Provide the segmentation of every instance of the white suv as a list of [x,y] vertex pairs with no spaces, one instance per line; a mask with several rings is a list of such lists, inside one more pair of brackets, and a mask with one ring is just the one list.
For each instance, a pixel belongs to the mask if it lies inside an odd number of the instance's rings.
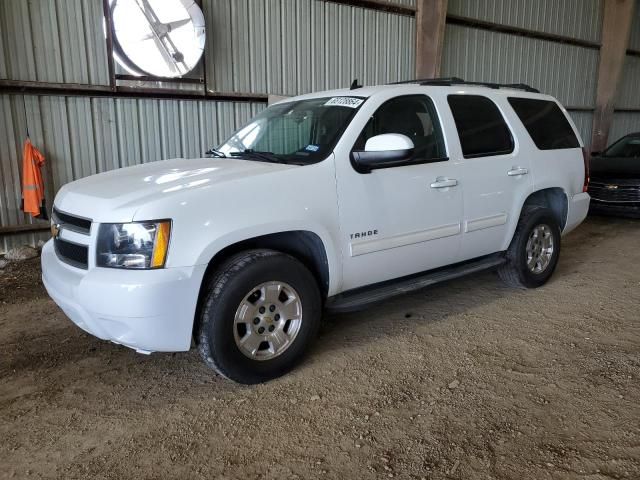
[[446,279],[492,267],[512,286],[537,287],[549,280],[558,260],[561,237],[582,222],[588,212],[587,176],[581,140],[565,109],[553,98],[523,85],[472,84],[455,78],[322,92],[287,99],[266,109],[205,158],[160,161],[92,176],[63,186],[55,200],[52,229],[54,238],[45,245],[42,256],[43,281],[51,297],[77,325],[95,336],[142,351],[187,351],[194,340],[206,363],[226,377],[245,383],[261,382],[283,374],[295,364],[317,333],[323,309],[350,310]]

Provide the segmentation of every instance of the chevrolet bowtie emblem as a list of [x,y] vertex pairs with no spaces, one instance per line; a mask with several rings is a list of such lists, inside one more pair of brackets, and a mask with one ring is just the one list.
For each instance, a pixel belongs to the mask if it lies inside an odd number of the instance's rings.
[[618,189],[618,186],[616,185],[606,185],[606,188],[610,190],[614,190]]
[[61,230],[61,225],[57,223],[52,223],[51,226],[51,234],[53,239],[58,238],[59,235]]

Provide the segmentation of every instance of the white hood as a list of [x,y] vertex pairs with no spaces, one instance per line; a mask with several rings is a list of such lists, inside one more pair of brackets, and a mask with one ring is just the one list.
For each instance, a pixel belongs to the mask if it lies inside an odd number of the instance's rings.
[[236,159],[214,158],[183,159],[178,158],[119,169],[81,179],[65,185],[56,196],[55,205],[61,211],[89,218],[99,222],[127,222],[134,218],[136,210],[158,199],[166,199],[168,195],[176,195],[192,189],[212,188],[217,184],[239,181],[245,178],[297,167],[296,166]]

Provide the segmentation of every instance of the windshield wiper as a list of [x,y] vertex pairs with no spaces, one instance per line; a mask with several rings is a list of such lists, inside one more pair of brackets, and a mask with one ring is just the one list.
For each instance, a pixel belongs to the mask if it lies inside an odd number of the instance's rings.
[[211,148],[205,152],[205,155],[217,158],[227,158],[225,154],[222,152],[213,148]]
[[283,159],[279,157],[275,154],[271,152],[256,151],[251,149],[247,149],[241,152],[231,152],[230,155],[234,157],[243,157],[252,160],[257,160],[272,163],[276,163],[285,164],[288,162]]

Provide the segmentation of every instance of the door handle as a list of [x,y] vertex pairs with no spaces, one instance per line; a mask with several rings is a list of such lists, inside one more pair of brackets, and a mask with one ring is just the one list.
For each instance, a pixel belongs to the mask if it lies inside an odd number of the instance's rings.
[[438,177],[435,182],[434,182],[430,184],[431,188],[445,188],[457,186],[458,183],[456,179],[450,179],[443,177]]
[[525,175],[529,173],[527,168],[515,167],[508,171],[508,176],[520,176]]

